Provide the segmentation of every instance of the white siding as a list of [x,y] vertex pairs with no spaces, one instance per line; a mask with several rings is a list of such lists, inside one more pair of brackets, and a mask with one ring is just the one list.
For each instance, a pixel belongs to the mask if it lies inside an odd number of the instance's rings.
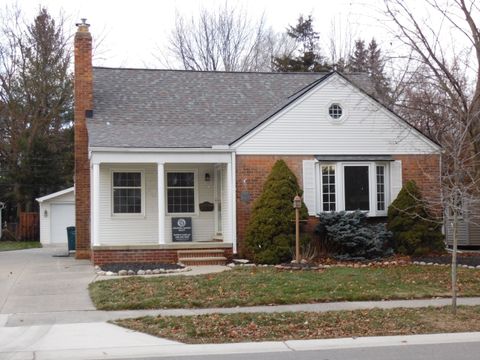
[[[439,150],[434,145],[395,116],[337,75],[335,75],[292,104],[233,146],[239,154],[392,154],[408,154],[431,153]],[[338,103],[343,107],[344,115],[340,121],[331,119],[328,113],[328,108],[333,103]]]
[[[112,165],[106,164],[100,164],[100,180],[99,243],[101,245],[125,245],[154,244],[158,244],[157,195],[157,169],[156,164],[147,164],[125,165],[116,164]],[[144,171],[145,181],[145,213],[143,216],[135,215],[120,215],[112,216],[112,184],[111,175],[112,171],[128,171],[131,170]]]
[[[138,164],[134,165],[114,164],[100,164],[100,206],[99,239],[100,245],[123,245],[158,244],[157,164]],[[113,171],[125,171],[134,170],[143,171],[145,178],[145,212],[143,216],[132,215],[112,216],[112,202],[111,173]],[[200,212],[198,208],[199,203],[206,201],[213,202],[214,170],[213,165],[207,164],[165,164],[165,172],[177,170],[195,170],[197,175],[196,183],[199,187],[196,189],[198,196],[196,206],[197,212],[192,215],[193,241],[207,241],[212,240],[214,233],[214,212]],[[171,218],[177,215],[167,214],[165,218],[165,243],[172,243],[171,226]],[[208,171],[212,179],[206,183],[205,176]]]
[[[51,214],[51,204],[66,204],[74,204],[75,200],[74,193],[73,191],[66,194],[61,195],[51,199],[41,202],[39,207],[40,227],[40,240],[42,244],[51,244]],[[47,212],[45,217],[45,211]]]

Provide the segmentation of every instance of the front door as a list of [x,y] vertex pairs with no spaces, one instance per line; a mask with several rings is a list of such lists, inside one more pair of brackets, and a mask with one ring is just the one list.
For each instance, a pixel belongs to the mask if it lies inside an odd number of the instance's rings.
[[222,189],[223,185],[222,168],[218,165],[215,169],[215,174],[214,178],[215,186],[214,192],[215,212],[215,232],[216,236],[222,236]]

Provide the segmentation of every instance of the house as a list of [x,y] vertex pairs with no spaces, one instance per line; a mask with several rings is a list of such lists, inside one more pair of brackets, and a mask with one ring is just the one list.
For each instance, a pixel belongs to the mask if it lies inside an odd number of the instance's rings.
[[219,257],[229,258],[235,253],[242,253],[246,228],[252,207],[272,166],[277,159],[284,159],[297,176],[302,186],[312,225],[318,212],[362,209],[372,217],[384,217],[390,204],[396,197],[404,181],[414,178],[426,195],[438,196],[440,176],[440,147],[368,95],[368,83],[362,75],[345,76],[337,72],[323,73],[256,73],[206,72],[92,67],[90,26],[82,22],[75,36],[75,176],[77,258],[90,258],[96,263],[139,261],[175,261],[189,257],[191,263],[215,263]]
[[71,187],[36,199],[39,204],[40,239],[43,246],[50,245],[67,244],[67,235],[66,228],[75,225],[75,208],[74,187]]

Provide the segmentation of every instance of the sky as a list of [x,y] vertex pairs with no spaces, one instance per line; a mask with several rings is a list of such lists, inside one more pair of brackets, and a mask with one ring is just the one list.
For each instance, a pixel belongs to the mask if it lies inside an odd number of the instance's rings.
[[[169,35],[174,26],[176,13],[189,17],[196,14],[201,8],[214,9],[224,4],[226,0],[137,0],[133,1],[115,0],[84,0],[80,1],[64,0],[4,0],[7,5],[18,4],[27,20],[32,18],[41,6],[45,6],[53,16],[63,13],[67,18],[67,26],[75,31],[75,23],[81,18],[87,18],[94,38],[101,42],[96,51],[93,63],[98,66],[149,67],[165,67],[153,56],[166,51]],[[315,28],[320,34],[324,46],[334,32],[340,42],[346,33],[367,39],[374,37],[388,44],[388,39],[378,20],[384,0],[297,0],[293,2],[285,0],[228,0],[229,5],[242,8],[252,19],[258,19],[264,14],[267,23],[275,32],[283,32],[288,25],[294,25],[300,14],[313,14]]]

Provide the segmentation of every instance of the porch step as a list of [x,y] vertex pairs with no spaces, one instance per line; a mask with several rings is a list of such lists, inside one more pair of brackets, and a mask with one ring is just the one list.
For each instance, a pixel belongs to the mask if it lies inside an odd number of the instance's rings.
[[215,256],[213,257],[198,257],[180,258],[179,256],[179,262],[185,265],[190,266],[195,266],[216,265],[225,265],[227,261],[227,258],[223,256]]
[[200,249],[198,250],[193,249],[189,250],[177,250],[178,261],[186,265],[225,265],[227,261],[224,250],[220,249]]
[[223,257],[224,255],[224,250],[220,249],[204,249],[196,250],[192,249],[194,250],[178,250],[177,253],[178,258],[194,258],[213,257]]

